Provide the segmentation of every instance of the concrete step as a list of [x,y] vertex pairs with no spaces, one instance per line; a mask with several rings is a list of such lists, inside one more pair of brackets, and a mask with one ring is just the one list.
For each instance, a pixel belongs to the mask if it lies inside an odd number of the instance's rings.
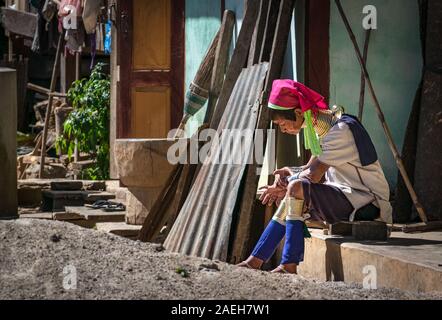
[[99,200],[112,200],[116,198],[116,197],[114,193],[104,192],[85,192],[84,195],[84,199],[86,203],[90,204],[95,202]]
[[375,280],[377,287],[395,288],[413,292],[425,292],[442,291],[442,232],[432,232],[416,234],[408,234],[400,232],[392,232],[390,238],[385,241],[359,241],[352,237],[324,235],[322,230],[309,229],[313,237],[305,242],[306,247],[304,261],[299,267],[299,274],[308,278],[314,278],[324,281],[343,281],[347,283],[353,283],[364,284],[368,279]]
[[53,214],[50,212],[44,212],[40,213],[41,212],[37,213],[21,214],[20,215],[20,219],[36,219],[49,220],[53,220]]
[[132,239],[137,239],[142,226],[133,225],[129,225],[124,222],[120,222],[102,223],[101,222],[96,224],[96,230],[114,234],[120,236]]
[[[19,206],[37,206],[41,205],[42,199],[42,190],[51,190],[51,183],[70,183],[75,182],[74,180],[62,179],[28,179],[26,180],[18,180],[17,189]],[[104,181],[97,181],[81,180],[82,186],[83,184],[82,190],[89,191],[103,191],[107,188]]]
[[107,212],[101,209],[94,209],[86,207],[69,207],[71,206],[65,208],[66,214],[74,216],[75,214],[80,219],[96,222],[124,222],[125,218],[125,211],[119,212]]

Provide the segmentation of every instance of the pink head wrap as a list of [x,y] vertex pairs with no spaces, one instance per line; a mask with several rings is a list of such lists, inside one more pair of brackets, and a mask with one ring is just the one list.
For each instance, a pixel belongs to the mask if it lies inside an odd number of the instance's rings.
[[291,80],[275,80],[272,87],[272,91],[270,95],[268,108],[279,110],[288,110],[298,108],[299,105],[303,112],[310,110],[327,110],[328,107],[323,96],[313,90],[298,82]]

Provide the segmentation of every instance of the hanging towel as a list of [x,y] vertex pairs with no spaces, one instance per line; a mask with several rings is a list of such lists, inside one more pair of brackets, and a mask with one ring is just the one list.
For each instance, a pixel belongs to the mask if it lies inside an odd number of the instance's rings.
[[87,34],[91,34],[94,33],[97,25],[97,19],[100,12],[101,0],[85,0],[84,5],[82,17],[83,19],[85,29]]

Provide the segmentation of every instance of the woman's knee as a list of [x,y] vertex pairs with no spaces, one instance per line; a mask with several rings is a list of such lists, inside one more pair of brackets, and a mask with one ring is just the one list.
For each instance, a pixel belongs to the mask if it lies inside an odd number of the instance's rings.
[[296,198],[301,200],[304,199],[303,191],[302,180],[296,180],[291,182],[290,182],[287,188],[287,196]]

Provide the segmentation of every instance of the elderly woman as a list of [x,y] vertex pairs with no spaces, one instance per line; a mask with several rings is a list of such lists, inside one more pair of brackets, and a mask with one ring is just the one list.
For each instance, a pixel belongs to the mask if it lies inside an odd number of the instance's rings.
[[271,116],[274,124],[279,126],[283,132],[294,135],[300,134],[300,129],[304,129],[305,147],[311,150],[312,154],[310,161],[297,172],[287,168],[275,171],[275,183],[264,188],[261,200],[266,206],[275,203],[280,206],[258,242],[250,257],[238,266],[260,269],[265,262],[270,259],[285,235],[285,240],[281,264],[271,272],[288,273],[296,273],[298,265],[304,260],[304,237],[308,237],[309,233],[304,221],[308,219],[330,223],[345,221],[377,219],[390,223],[392,219],[392,210],[389,200],[389,187],[377,156],[375,148],[367,132],[359,121],[353,116],[342,114],[342,110],[330,111],[322,96],[298,82],[290,80],[275,80],[268,106],[271,110]]

